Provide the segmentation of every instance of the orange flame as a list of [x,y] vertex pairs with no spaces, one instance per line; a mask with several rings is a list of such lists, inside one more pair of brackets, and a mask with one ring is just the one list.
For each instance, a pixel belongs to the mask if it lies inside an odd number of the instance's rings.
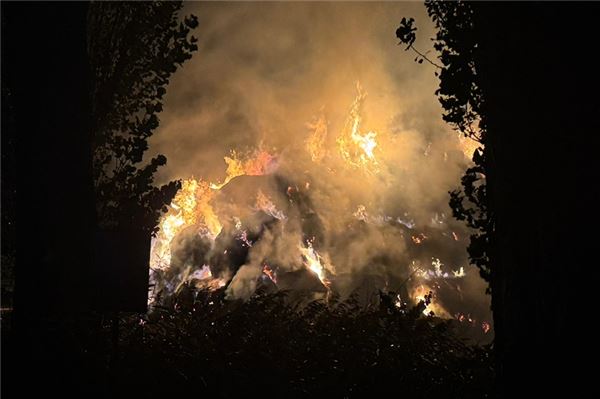
[[264,149],[259,149],[248,154],[240,155],[237,151],[233,150],[231,152],[231,157],[225,156],[224,159],[227,165],[226,173],[226,177],[222,183],[211,183],[210,186],[212,189],[219,190],[235,177],[244,175],[249,176],[255,176],[269,174],[276,168],[276,158]]
[[268,264],[265,263],[263,267],[263,272],[273,283],[277,284],[277,280],[275,272],[270,268]]
[[[166,269],[170,268],[171,256],[170,245],[175,236],[188,227],[197,226],[200,233],[214,240],[222,229],[222,224],[215,212],[212,203],[216,191],[224,186],[235,177],[243,175],[262,175],[272,172],[277,166],[275,157],[265,150],[259,149],[241,156],[235,151],[231,151],[231,157],[224,157],[227,164],[226,177],[222,183],[217,184],[191,178],[182,181],[182,187],[174,198],[167,213],[163,215],[159,223],[159,230],[153,241],[150,258],[150,267],[154,269]],[[268,199],[261,204],[275,212],[279,212]]]
[[307,241],[307,246],[300,245],[299,247],[305,266],[314,273],[315,273],[324,286],[329,287],[330,281],[326,277],[326,269],[324,265],[323,259],[319,253],[313,248],[311,241]]
[[423,311],[423,315],[428,315],[432,312],[438,317],[448,319],[452,317],[450,315],[443,306],[433,299],[436,299],[435,292],[429,285],[421,284],[415,287],[414,287],[410,295],[415,304],[421,301],[425,301],[427,296],[431,291],[433,294],[433,298],[426,307]]
[[350,108],[350,113],[343,130],[341,134],[337,139],[338,148],[342,157],[347,164],[354,168],[359,168],[375,174],[378,170],[378,164],[374,153],[377,143],[375,139],[378,133],[371,131],[364,134],[360,134],[360,126],[362,119],[360,114],[360,110],[367,94],[362,91],[361,84],[357,82],[357,89],[358,93]]

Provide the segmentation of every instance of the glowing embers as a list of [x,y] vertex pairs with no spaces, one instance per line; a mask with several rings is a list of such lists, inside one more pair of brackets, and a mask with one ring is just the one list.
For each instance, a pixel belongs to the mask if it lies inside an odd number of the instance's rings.
[[437,296],[434,290],[431,286],[424,284],[419,284],[412,289],[411,297],[416,304],[422,308],[422,314],[429,316],[436,316],[442,318],[449,319],[451,317],[447,310],[441,305],[437,299]]
[[457,270],[451,270],[450,273],[442,270],[443,263],[437,258],[432,257],[431,265],[433,266],[433,270],[431,269],[424,269],[419,266],[418,262],[412,261],[412,268],[416,277],[426,280],[443,279],[450,279],[461,278],[465,276],[466,274],[462,266]]
[[416,244],[418,245],[422,243],[428,238],[425,234],[421,233],[419,233],[411,236],[411,240]]
[[410,297],[415,305],[422,308],[423,315],[433,315],[437,317],[448,319],[452,317],[450,314],[440,302],[437,295],[437,291],[442,288],[441,281],[445,280],[458,279],[463,278],[466,274],[463,267],[449,272],[443,270],[443,264],[438,258],[432,257],[431,263],[432,269],[419,267],[419,261],[413,261],[411,267],[413,270],[414,284],[410,292]]
[[492,327],[490,323],[486,321],[483,321],[480,323],[476,320],[472,318],[469,314],[459,313],[454,316],[454,319],[461,323],[468,324],[473,327],[480,327],[483,333],[487,334],[491,331]]
[[363,92],[359,83],[357,83],[357,88],[358,94],[351,106],[348,118],[340,135],[337,139],[338,150],[342,158],[350,167],[360,169],[366,172],[375,173],[379,171],[377,160],[375,156],[375,150],[377,146],[376,138],[377,133],[373,131],[365,133],[360,132],[362,117],[361,119],[360,110],[367,94]]
[[277,276],[275,271],[266,263],[263,265],[263,269],[262,271],[264,276],[265,276],[271,280],[274,284],[277,284]]

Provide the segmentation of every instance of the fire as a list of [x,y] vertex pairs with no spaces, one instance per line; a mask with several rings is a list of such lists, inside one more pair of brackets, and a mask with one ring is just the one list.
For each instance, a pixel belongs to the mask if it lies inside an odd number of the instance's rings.
[[[473,327],[478,327],[479,323],[476,319],[472,318],[470,314],[465,315],[464,313],[459,313],[455,315],[455,318],[458,322],[463,323],[467,323],[471,325]],[[481,321],[480,326],[484,334],[488,334],[492,328],[492,327],[490,323],[486,321]]]
[[482,322],[482,329],[485,335],[486,334],[491,330],[491,325],[487,322],[483,321],[485,322]]
[[[170,245],[175,236],[188,227],[197,226],[198,233],[214,240],[222,229],[222,224],[215,212],[212,203],[215,193],[235,177],[243,175],[261,175],[271,173],[277,166],[276,157],[262,148],[242,155],[235,151],[231,151],[231,157],[224,157],[227,164],[226,177],[222,183],[210,183],[201,179],[197,180],[193,178],[183,180],[181,188],[172,201],[167,212],[161,219],[159,223],[159,230],[152,244],[150,259],[150,268],[164,270],[169,268],[171,260]],[[282,213],[276,209],[273,203],[264,194],[260,193],[257,199],[257,206],[276,217],[283,217]]]
[[361,135],[360,126],[362,119],[360,113],[361,107],[366,97],[366,93],[364,93],[359,83],[357,83],[357,96],[353,102],[350,109],[350,113],[343,130],[341,134],[337,139],[338,148],[342,157],[347,164],[354,168],[359,168],[369,172],[376,173],[378,170],[378,164],[374,152],[377,146],[376,138],[377,134],[374,130]]
[[321,282],[328,288],[330,283],[326,276],[326,269],[323,264],[323,260],[322,258],[313,247],[312,242],[307,240],[306,246],[300,245],[299,247],[305,266],[314,273],[315,273]]
[[435,292],[429,285],[421,284],[413,288],[411,295],[411,297],[415,303],[424,302],[426,306],[422,312],[424,315],[428,315],[432,312],[437,317],[448,319],[452,317],[450,315],[443,306],[436,301],[437,297],[436,298]]
[[270,268],[268,264],[265,263],[263,267],[263,272],[273,283],[277,284],[277,279],[275,271]]
[[[226,167],[224,177],[212,182],[193,178],[182,180],[182,187],[160,221],[159,230],[152,244],[151,269],[168,270],[171,262],[171,242],[185,229],[214,241],[224,227],[215,210],[218,191],[238,176],[254,176],[270,174],[278,167],[279,158],[260,146],[256,150],[242,151],[231,150],[224,160]],[[329,125],[324,112],[307,125],[311,132],[304,143],[312,162],[332,162],[317,169],[337,174],[337,166],[332,163],[343,161],[354,176],[356,168],[368,173],[378,173],[380,164],[384,164],[384,158],[378,159],[381,148],[376,140],[378,134],[374,131],[361,131],[363,121],[360,112],[367,95],[357,82],[357,94],[351,105],[344,125],[336,139],[337,147],[327,148],[334,140],[328,140]],[[323,182],[308,169],[296,179],[281,176],[285,186],[279,187],[289,198],[269,197],[271,191],[256,189],[244,199],[244,213],[249,207],[252,212],[261,212],[289,225],[295,222],[296,211],[309,202],[311,212],[320,217],[317,201],[308,195],[314,192],[320,196]],[[451,287],[450,280],[442,287],[443,280],[459,279],[466,275],[463,266],[456,270],[445,268],[439,258],[431,258],[431,264],[421,267],[418,260],[412,260],[413,278],[407,297],[397,297],[394,302],[399,308],[407,307],[406,302],[423,303],[419,308],[426,316],[433,312],[437,317],[450,318],[448,311],[442,306],[437,295],[443,296],[445,287]],[[406,211],[400,216],[389,216],[381,204],[370,202],[357,205],[355,212],[345,206],[356,205],[354,198],[349,197],[347,203],[340,203],[340,209],[344,211],[344,226],[382,226],[386,229],[396,229],[407,242],[421,245],[426,241],[436,244],[436,233],[419,233],[414,219]],[[295,265],[299,259],[305,268],[315,275],[328,290],[335,273],[334,265],[328,259],[336,249],[322,250],[320,255],[314,247],[315,239],[301,240],[293,238],[300,253],[295,252]],[[184,272],[177,274],[179,285],[192,283],[196,286],[218,288],[227,284],[232,276],[213,275],[210,265],[186,263]],[[256,230],[242,226],[243,215],[228,215],[235,224],[234,236],[236,248],[244,247],[244,252],[252,255],[264,249],[262,245],[258,245],[260,238]],[[271,259],[268,254],[257,259],[256,270],[249,278],[269,279],[276,284],[278,275],[281,283],[289,265],[278,264],[277,273],[264,260]],[[446,215],[435,213],[430,222],[436,229],[444,228]],[[444,233],[446,241],[459,240],[458,234],[452,231]],[[341,158],[327,159],[335,150],[339,151]],[[345,221],[353,216],[361,224],[351,220],[348,225]],[[302,225],[300,234],[308,234]],[[227,210],[242,209],[228,206]],[[285,172],[294,171],[285,167]],[[305,153],[302,160],[308,160]],[[459,287],[456,281],[451,285]],[[228,250],[222,248],[224,255]],[[165,273],[156,273],[159,277]]]
[[214,191],[210,188],[210,184],[203,181],[198,181],[198,188],[196,192],[197,203],[196,212],[198,216],[198,220],[203,223],[204,231],[208,234],[207,235],[213,239],[219,234],[222,229],[222,225],[211,204],[211,202],[214,196]]
[[211,183],[210,188],[217,190],[221,189],[225,185],[234,178],[242,175],[253,176],[263,175],[271,173],[277,166],[277,162],[276,157],[271,154],[267,151],[260,148],[251,153],[242,155],[233,149],[231,152],[231,156],[225,156],[224,159],[227,165],[226,173],[226,177],[222,183]]
[[306,141],[306,146],[308,151],[311,156],[312,161],[316,162],[320,162],[324,158],[326,153],[325,146],[325,141],[328,131],[328,126],[327,121],[324,114],[321,114],[321,116],[315,119],[315,121],[307,125],[312,132],[312,133]]
[[363,221],[368,221],[369,216],[368,215],[365,206],[361,204],[361,205],[358,206],[356,212],[353,213],[353,216],[357,219]]
[[411,240],[417,245],[422,243],[428,238],[425,234],[421,233],[419,233],[419,234],[411,236]]
[[202,280],[208,279],[213,277],[212,273],[209,266],[207,265],[203,265],[201,269],[194,271],[190,276],[191,279]]
[[413,262],[412,267],[414,271],[416,276],[420,278],[425,280],[446,279],[457,279],[466,276],[466,272],[462,266],[457,270],[453,270],[449,273],[442,270],[443,264],[439,258],[432,258],[431,265],[433,266],[433,270],[429,269],[425,270],[419,267],[418,262]]
[[199,182],[193,179],[182,181],[182,187],[174,198],[170,206],[170,210],[163,217],[159,224],[159,232],[153,241],[150,262],[152,268],[157,269],[165,269],[169,267],[171,259],[170,244],[174,237],[187,226],[195,224],[197,219],[196,209],[197,203],[197,199],[196,194],[199,187]]
[[282,211],[278,210],[275,205],[268,196],[263,193],[260,189],[257,194],[256,203],[256,210],[260,210],[269,215],[275,218],[280,220],[285,219],[285,215]]

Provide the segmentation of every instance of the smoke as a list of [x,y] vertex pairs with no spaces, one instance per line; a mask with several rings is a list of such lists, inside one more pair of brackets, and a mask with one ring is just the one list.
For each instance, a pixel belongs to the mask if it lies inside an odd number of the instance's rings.
[[[232,150],[244,151],[262,146],[279,155],[277,177],[302,195],[302,200],[286,195],[286,187],[273,183],[262,190],[286,217],[284,221],[277,220],[260,230],[260,239],[249,248],[245,263],[236,272],[228,289],[229,297],[246,298],[254,292],[265,261],[277,266],[281,272],[302,269],[301,245],[314,236],[315,249],[322,255],[329,273],[349,277],[347,288],[371,273],[389,282],[406,280],[413,262],[431,266],[431,258],[440,258],[448,269],[466,268],[467,274],[458,299],[448,299],[482,318],[488,318],[489,300],[484,294],[485,285],[468,261],[465,249],[469,233],[464,225],[452,219],[447,193],[460,185],[460,178],[469,161],[462,150],[460,139],[441,120],[442,111],[434,94],[438,83],[431,65],[414,63],[412,54],[397,46],[394,33],[402,16],[415,17],[419,31],[416,47],[428,51],[433,28],[421,3],[251,3],[187,3],[183,12],[196,14],[201,22],[196,34],[199,39],[199,52],[174,76],[169,86],[159,132],[151,138],[150,154],[165,153],[169,164],[161,170],[159,180],[201,178],[211,181],[224,181],[226,165],[223,159]],[[350,167],[339,154],[337,142],[357,94],[356,81],[367,94],[361,108],[361,132],[376,131],[376,164],[370,171]],[[220,220],[229,220],[249,207],[238,196],[233,199],[217,204]],[[323,140],[322,153],[315,157],[307,151],[307,142],[318,127],[318,138]],[[249,202],[256,200],[255,179],[240,190]],[[412,245],[410,236],[421,233],[429,238],[421,245]],[[229,185],[242,185],[234,179]]]

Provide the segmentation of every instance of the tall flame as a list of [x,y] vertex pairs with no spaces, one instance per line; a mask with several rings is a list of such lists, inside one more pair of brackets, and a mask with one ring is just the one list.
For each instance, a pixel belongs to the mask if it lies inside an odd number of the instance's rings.
[[186,227],[195,224],[197,219],[196,209],[197,203],[197,198],[196,194],[200,183],[194,179],[182,180],[182,187],[175,196],[170,206],[168,213],[163,216],[159,224],[159,231],[156,237],[153,241],[150,260],[151,267],[155,269],[165,269],[169,267],[171,260],[170,244],[174,237]]
[[374,153],[377,143],[375,139],[378,133],[371,131],[361,135],[360,126],[362,119],[360,114],[360,110],[366,97],[366,93],[364,93],[359,83],[357,83],[357,96],[351,106],[349,116],[341,134],[337,139],[338,148],[342,157],[347,164],[354,168],[359,168],[369,172],[377,173],[378,169],[378,163]]
[[306,246],[300,245],[299,247],[305,266],[314,273],[315,273],[321,282],[328,288],[330,283],[326,276],[326,269],[324,265],[323,259],[319,253],[314,249],[311,241],[307,241]]

